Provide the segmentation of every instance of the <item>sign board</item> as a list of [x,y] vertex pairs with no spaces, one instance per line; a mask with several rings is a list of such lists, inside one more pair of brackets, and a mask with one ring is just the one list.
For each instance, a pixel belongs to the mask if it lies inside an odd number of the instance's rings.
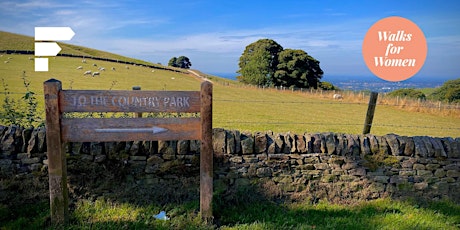
[[[65,142],[101,142],[124,141],[175,140],[201,140],[200,163],[200,212],[203,218],[210,218],[212,214],[211,204],[213,189],[213,170],[212,133],[212,85],[209,81],[202,82],[200,91],[111,91],[89,90],[62,90],[60,81],[53,79],[44,82],[48,160],[51,219],[53,223],[66,223],[68,218],[68,199],[66,162],[64,146]],[[61,115],[67,112],[134,112],[199,113],[200,117],[170,118],[65,118]]]

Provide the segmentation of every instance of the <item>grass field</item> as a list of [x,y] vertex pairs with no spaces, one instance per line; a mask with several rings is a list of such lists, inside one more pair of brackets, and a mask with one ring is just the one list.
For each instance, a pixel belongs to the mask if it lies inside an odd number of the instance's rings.
[[[227,229],[271,229],[275,230],[282,229],[374,229],[458,229],[460,225],[460,206],[446,201],[429,202],[420,204],[412,201],[399,201],[387,199],[383,199],[346,205],[323,203],[313,205],[304,203],[278,204],[270,202],[255,201],[238,205],[233,205],[222,207],[215,207],[215,215],[219,217],[212,223],[203,222],[196,211],[200,208],[198,202],[161,206],[149,205],[145,206],[121,203],[99,199],[94,201],[83,200],[78,202],[71,213],[69,225],[57,229]],[[48,204],[44,202],[24,207],[18,207],[13,210],[6,210],[0,206],[0,229],[56,229],[56,227],[49,224],[49,213]],[[163,209],[170,220],[158,220],[153,217]]]
[[[363,98],[358,101],[351,97],[345,97],[343,101],[333,101],[330,96],[320,96],[308,93],[301,93],[288,91],[266,90],[243,86],[237,82],[212,76],[208,76],[214,83],[213,118],[213,127],[218,127],[243,131],[266,131],[303,133],[308,132],[334,132],[358,134],[362,132],[367,106],[367,98]],[[51,78],[61,80],[64,89],[130,90],[134,86],[140,86],[144,90],[199,90],[200,83],[195,76],[184,71],[180,73],[166,70],[152,69],[145,67],[87,59],[87,63],[82,63],[80,58],[58,57],[49,58],[49,72],[34,72],[34,63],[32,55],[13,55],[3,54],[0,58],[0,79],[4,79],[11,97],[19,99],[24,95],[25,90],[22,79],[24,75],[31,83],[30,88],[36,95],[39,102],[39,111],[43,118],[43,82]],[[392,106],[392,102],[379,104],[376,109],[371,133],[378,135],[392,133],[411,136],[418,135],[460,137],[460,109],[452,109],[446,111],[417,112],[421,108],[413,105]],[[4,32],[0,32],[0,49],[25,50],[33,50],[33,38]],[[69,53],[104,57],[122,60],[143,62],[107,52],[66,44],[60,44],[63,48],[62,53]],[[83,76],[83,72],[87,70],[96,71],[101,66],[107,69],[98,77]],[[0,87],[0,104],[5,97],[5,89]],[[83,70],[77,70],[77,66],[82,66]],[[116,70],[112,71],[113,66]]]
[[[350,103],[346,101],[334,101],[329,98],[315,97],[308,93],[302,93],[287,91],[266,90],[249,87],[242,87],[236,83],[214,77],[213,126],[229,129],[237,129],[241,131],[266,131],[303,133],[308,132],[334,132],[358,134],[362,132],[363,124],[367,108],[367,103]],[[34,72],[34,62],[29,59],[30,55],[3,55],[0,59],[0,73],[7,85],[12,97],[20,98],[25,92],[22,77],[25,76],[31,83],[31,90],[36,93],[39,100],[39,108],[43,111],[43,82],[51,78],[61,80],[64,89],[130,90],[134,86],[140,86],[144,90],[199,90],[200,82],[194,75],[155,69],[153,73],[151,68],[130,65],[128,70],[124,64],[90,60],[83,64],[79,58],[57,57],[49,59],[50,72]],[[401,135],[410,135],[447,136],[456,137],[460,136],[460,117],[414,112],[399,109],[393,106],[378,105],[376,110],[373,127],[371,132],[378,135],[393,133]],[[98,77],[83,76],[83,72],[87,70],[97,71],[100,66],[106,67],[105,71]],[[8,57],[12,57],[7,64],[3,63]],[[5,94],[0,94],[0,100],[3,101]],[[76,66],[83,66],[83,70],[77,70]],[[115,71],[109,70],[115,66]]]

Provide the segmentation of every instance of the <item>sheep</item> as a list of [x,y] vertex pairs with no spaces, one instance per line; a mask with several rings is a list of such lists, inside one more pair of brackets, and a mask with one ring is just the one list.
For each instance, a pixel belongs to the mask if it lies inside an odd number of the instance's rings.
[[343,96],[340,94],[334,94],[333,97],[333,99],[338,99],[336,100],[343,99]]
[[92,75],[92,77],[95,77],[96,75],[100,75],[100,72],[93,72]]
[[111,67],[111,70],[114,71],[116,70],[115,67]]
[[97,64],[95,63],[94,62],[93,66],[97,67]]
[[4,61],[5,64],[9,63],[9,61]]
[[99,70],[101,71],[105,71],[105,68],[104,67],[100,67]]
[[86,60],[84,59],[82,59],[82,63],[86,63]]
[[9,60],[10,60],[13,58],[11,57],[6,58]]
[[76,69],[79,70],[84,68],[82,66],[78,66]]
[[88,70],[89,71],[85,71],[84,74],[85,75],[91,75],[92,73],[92,72]]
[[151,70],[152,73],[156,72],[154,71],[156,70]]
[[129,66],[125,66],[126,69],[129,69]]
[[33,60],[33,58],[32,57],[28,57],[28,60]]

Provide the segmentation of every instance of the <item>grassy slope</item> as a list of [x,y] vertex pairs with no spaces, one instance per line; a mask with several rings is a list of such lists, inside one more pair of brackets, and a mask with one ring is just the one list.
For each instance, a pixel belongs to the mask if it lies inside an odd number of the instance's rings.
[[[367,108],[367,104],[348,104],[325,98],[319,99],[306,94],[249,88],[240,87],[237,83],[219,78],[213,77],[214,84],[213,126],[244,131],[263,131],[272,130],[276,132],[285,132],[290,131],[295,133],[314,132],[324,132],[361,133]],[[55,78],[62,81],[64,89],[95,89],[106,90],[110,89],[121,90],[131,89],[132,86],[140,86],[145,90],[199,90],[199,82],[193,75],[161,70],[152,71],[152,69],[138,66],[130,66],[126,69],[124,64],[90,60],[85,64],[78,58],[58,57],[50,59],[50,72],[34,72],[34,66],[33,61],[29,60],[29,55],[3,55],[0,59],[0,77],[6,80],[10,92],[23,93],[24,89],[22,82],[23,70],[31,83],[32,90],[37,94],[40,101],[40,108],[43,108],[43,82],[50,78]],[[389,106],[378,106],[374,119],[374,126],[370,132],[379,135],[393,133],[404,135],[450,136],[455,137],[460,136],[460,118],[451,116],[443,116],[405,111]],[[10,34],[11,38],[0,37],[0,49],[14,49],[8,47],[8,43],[16,44],[17,49],[30,43],[15,37]],[[98,70],[94,63],[107,69],[100,77],[93,78],[82,76],[85,70]],[[86,53],[99,54],[108,53],[74,46],[72,50],[79,50]],[[8,64],[3,63],[8,57],[13,57]],[[75,70],[79,65],[83,66],[83,70]],[[110,67],[115,67],[117,71],[111,71]],[[23,95],[17,94],[12,94],[18,98]],[[1,94],[0,101],[5,97]],[[0,92],[5,91],[0,87]]]

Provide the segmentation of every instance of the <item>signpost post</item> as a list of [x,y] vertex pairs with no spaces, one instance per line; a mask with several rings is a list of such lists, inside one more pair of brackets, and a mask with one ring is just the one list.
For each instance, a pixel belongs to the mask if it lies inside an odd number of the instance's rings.
[[[200,212],[203,218],[208,219],[212,216],[213,169],[212,130],[212,84],[207,81],[201,82],[201,91],[109,91],[87,90],[62,90],[60,81],[53,79],[44,82],[46,117],[47,140],[51,219],[53,223],[65,223],[68,219],[68,203],[67,172],[64,146],[65,142],[100,142],[125,141],[176,140],[201,140],[200,163]],[[148,112],[193,113],[200,113],[200,117],[176,118],[144,118],[140,117],[130,118],[63,118],[62,114],[68,112],[133,112],[137,113]]]

